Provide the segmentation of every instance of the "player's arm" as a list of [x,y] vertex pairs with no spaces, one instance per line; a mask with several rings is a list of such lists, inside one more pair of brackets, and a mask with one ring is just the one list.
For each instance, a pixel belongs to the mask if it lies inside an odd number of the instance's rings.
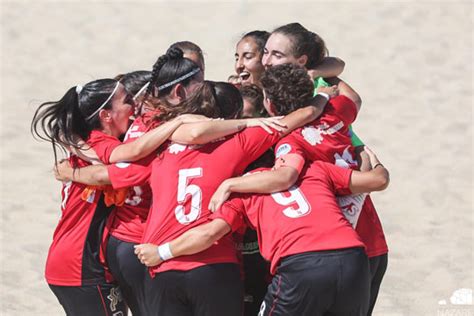
[[142,135],[134,141],[117,146],[112,152],[109,159],[110,163],[114,163],[124,161],[136,161],[147,156],[167,140],[177,128],[183,124],[183,120],[178,118],[176,119],[162,124],[156,128]]
[[365,147],[365,151],[369,159],[370,164],[373,168],[369,171],[353,171],[351,175],[350,185],[349,187],[352,193],[363,193],[375,191],[380,191],[386,189],[388,186],[390,181],[389,174],[388,170],[382,165],[374,153],[367,147]]
[[191,144],[205,144],[240,131],[246,128],[253,127],[261,127],[269,133],[273,133],[272,128],[278,131],[284,131],[285,124],[280,121],[281,117],[272,117],[270,118],[258,118],[244,119],[222,120],[212,120],[188,124],[183,125],[174,132],[171,136],[171,140],[178,143]]
[[349,85],[345,82],[339,78],[335,77],[331,78],[326,79],[327,82],[332,85],[336,85],[339,91],[339,94],[345,96],[350,99],[355,103],[357,111],[359,111],[361,107],[362,101],[360,95]]
[[278,192],[286,190],[297,181],[299,174],[298,170],[290,166],[283,166],[276,169],[246,175],[241,177],[230,178],[222,182],[211,198],[208,208],[213,212],[217,211],[221,206],[229,197],[233,193],[257,193],[264,194]]
[[231,227],[225,220],[218,218],[210,222],[193,228],[187,231],[177,238],[168,243],[159,246],[152,244],[141,244],[135,246],[135,253],[141,262],[149,267],[161,264],[164,261],[176,257],[198,253],[207,249],[213,245],[218,240],[231,231]]
[[105,185],[111,183],[109,177],[106,165],[93,165],[85,167],[79,168],[72,168],[68,160],[64,160],[56,165],[54,169],[55,176],[57,180],[62,181],[71,181],[85,184],[90,185]]
[[316,95],[312,100],[310,105],[292,112],[281,119],[281,123],[286,127],[280,134],[281,136],[285,136],[295,129],[305,125],[311,122],[321,115],[325,107],[328,100],[324,97],[320,95]]
[[314,79],[320,77],[325,78],[336,77],[340,75],[343,71],[345,67],[345,62],[341,59],[337,57],[325,57],[320,64],[313,69],[308,69],[308,74]]

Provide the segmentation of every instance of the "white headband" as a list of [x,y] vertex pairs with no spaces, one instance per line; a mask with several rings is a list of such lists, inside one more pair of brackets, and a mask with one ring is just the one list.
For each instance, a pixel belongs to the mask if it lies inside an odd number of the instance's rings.
[[200,68],[196,68],[190,72],[168,83],[162,85],[158,87],[158,91],[162,90],[169,87],[186,79],[192,76],[197,73],[201,70]]
[[150,84],[150,82],[147,82],[133,97],[134,102],[147,88]]
[[78,95],[79,95],[83,88],[83,86],[81,85],[76,85],[76,89],[75,90]]
[[114,89],[105,102],[94,112],[85,119],[88,120],[89,120],[97,114],[112,98],[116,92],[119,86],[120,82],[117,82],[117,83]]

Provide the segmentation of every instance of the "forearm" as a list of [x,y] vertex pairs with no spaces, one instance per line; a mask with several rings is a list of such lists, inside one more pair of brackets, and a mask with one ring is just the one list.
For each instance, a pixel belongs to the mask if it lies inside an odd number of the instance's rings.
[[310,70],[310,73],[313,79],[320,77],[326,78],[335,77],[339,76],[343,71],[345,67],[345,63],[342,59],[335,57],[325,57],[321,63],[315,68]]
[[313,99],[311,105],[297,110],[287,115],[282,119],[282,123],[284,123],[287,128],[282,132],[282,136],[290,133],[294,129],[305,125],[311,122],[321,115],[324,110],[327,100],[326,98],[320,95],[316,95]]
[[185,124],[181,126],[171,135],[170,139],[175,142],[186,144],[204,144],[235,133],[242,130],[246,127],[246,120],[215,120],[213,121],[207,121]]
[[71,169],[71,171],[66,171],[69,176],[71,181],[89,185],[106,185],[111,183],[109,177],[106,165],[93,165],[87,167]]
[[241,177],[232,178],[225,180],[221,185],[230,192],[243,193],[260,193],[262,194],[278,192],[286,190],[296,182],[298,176],[297,172],[293,173],[291,172],[290,167],[284,167],[274,170],[261,172]]
[[102,163],[94,150],[78,136],[74,136],[74,138],[75,146],[69,145],[62,143],[61,145],[69,151],[70,153],[75,155],[84,160],[95,164],[100,163]]
[[110,162],[113,163],[123,161],[136,161],[147,156],[155,150],[168,139],[177,128],[182,125],[182,120],[174,120],[165,123],[141,136],[135,141],[117,146],[113,151],[110,157]]
[[207,224],[189,230],[179,237],[174,240],[170,242],[170,248],[172,253],[174,257],[176,257],[198,253],[207,249],[210,247],[230,230],[225,230],[221,233],[216,234],[216,232],[210,229],[206,226]]

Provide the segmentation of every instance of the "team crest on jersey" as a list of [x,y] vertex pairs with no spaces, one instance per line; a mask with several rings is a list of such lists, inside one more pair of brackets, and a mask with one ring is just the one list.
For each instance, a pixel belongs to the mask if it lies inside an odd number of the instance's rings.
[[292,147],[288,144],[286,143],[281,145],[280,145],[277,150],[276,154],[276,158],[278,158],[283,155],[287,154],[291,151]]
[[323,135],[330,135],[335,133],[341,129],[345,125],[341,120],[340,122],[331,127],[327,123],[323,123],[319,125],[315,126],[308,126],[304,127],[301,133],[303,137],[307,142],[313,146],[321,144],[324,139]]
[[184,151],[187,147],[186,145],[178,144],[176,143],[172,143],[168,148],[169,152],[173,154],[179,154],[179,153]]

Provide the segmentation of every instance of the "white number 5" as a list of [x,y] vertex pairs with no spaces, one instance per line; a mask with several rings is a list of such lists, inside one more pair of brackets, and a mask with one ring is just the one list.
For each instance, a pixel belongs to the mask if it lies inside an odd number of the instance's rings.
[[[178,188],[177,197],[177,201],[179,205],[175,209],[175,216],[179,223],[186,225],[198,219],[200,215],[201,211],[202,197],[202,192],[199,186],[192,184],[188,186],[188,179],[199,177],[202,177],[202,168],[193,168],[191,169],[185,169],[179,170]],[[187,195],[191,195],[191,207],[190,211],[186,215],[184,205],[182,205],[185,201]]]
[[293,206],[288,207],[283,210],[284,215],[291,218],[296,218],[304,216],[308,214],[312,210],[306,199],[298,187],[292,186],[288,191],[290,194],[290,196],[286,196],[281,193],[275,193],[271,194],[274,200],[279,204],[285,206],[295,203],[297,204],[298,208],[295,209]]

